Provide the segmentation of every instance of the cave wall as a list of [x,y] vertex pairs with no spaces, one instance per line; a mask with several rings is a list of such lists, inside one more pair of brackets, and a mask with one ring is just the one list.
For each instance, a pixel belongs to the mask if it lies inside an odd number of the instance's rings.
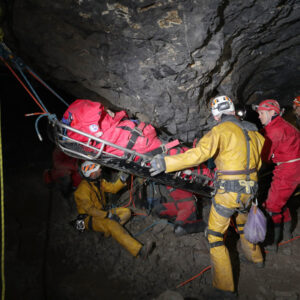
[[244,1],[214,0],[176,0],[155,1],[143,0],[128,1],[62,0],[45,1],[37,0],[16,0],[9,5],[10,25],[6,33],[8,43],[25,61],[33,66],[42,74],[51,80],[56,80],[58,85],[73,94],[75,98],[88,98],[101,101],[113,109],[126,109],[136,116],[152,123],[184,141],[191,141],[207,122],[208,116],[208,104],[211,97],[220,94],[227,94],[237,103],[254,103],[267,97],[277,98],[282,105],[291,105],[291,101],[299,92],[299,50],[300,40],[299,1],[293,0]]

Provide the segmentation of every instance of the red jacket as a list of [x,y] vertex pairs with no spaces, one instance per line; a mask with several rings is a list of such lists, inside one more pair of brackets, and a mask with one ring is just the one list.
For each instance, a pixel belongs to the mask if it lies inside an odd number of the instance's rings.
[[284,162],[298,158],[300,158],[300,132],[293,126],[282,118],[283,117],[278,116],[265,126],[262,132],[265,138],[265,142],[262,151],[262,159],[267,162],[271,160],[275,163]]

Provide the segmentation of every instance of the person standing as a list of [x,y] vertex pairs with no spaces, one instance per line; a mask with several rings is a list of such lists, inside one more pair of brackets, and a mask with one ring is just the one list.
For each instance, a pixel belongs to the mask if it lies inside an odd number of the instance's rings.
[[210,247],[210,253],[212,265],[213,289],[207,296],[212,297],[235,297],[235,289],[230,258],[228,251],[224,244],[224,235],[228,228],[232,216],[237,212],[236,222],[240,236],[241,242],[246,258],[254,263],[259,267],[263,267],[263,258],[260,248],[256,247],[244,238],[243,228],[247,220],[247,214],[257,189],[257,172],[261,166],[261,151],[264,141],[263,136],[259,134],[255,125],[245,121],[238,120],[235,116],[235,109],[232,100],[226,96],[220,96],[212,100],[211,107],[212,115],[218,123],[208,133],[203,136],[195,147],[181,154],[170,156],[157,155],[152,159],[150,173],[154,176],[162,171],[171,172],[188,168],[199,164],[213,157],[217,170],[216,193],[213,199],[209,216],[207,234]]
[[280,105],[276,100],[268,99],[263,101],[258,105],[257,110],[261,122],[264,127],[262,132],[265,138],[265,143],[262,152],[262,159],[266,162],[272,162],[276,164],[273,172],[273,176],[271,184],[265,204],[266,211],[271,215],[274,225],[274,240],[273,244],[267,247],[267,250],[278,251],[278,244],[281,238],[281,227],[283,227],[283,239],[287,240],[291,239],[291,217],[287,202],[297,187],[300,182],[300,132],[296,128],[286,121],[280,115]]

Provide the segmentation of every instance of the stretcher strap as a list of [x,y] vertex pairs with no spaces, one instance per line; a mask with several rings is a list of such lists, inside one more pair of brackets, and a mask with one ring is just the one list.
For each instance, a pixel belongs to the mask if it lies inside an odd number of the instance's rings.
[[143,136],[143,131],[146,125],[145,123],[141,122],[138,126],[133,128],[133,129],[127,126],[119,126],[116,128],[122,128],[120,129],[126,130],[131,132],[131,136],[128,143],[126,147],[128,149],[132,149],[134,146],[139,136]]
[[[179,139],[175,140],[166,144],[163,144],[159,146],[159,147],[151,151],[145,153],[145,154],[154,156],[155,155],[163,153],[166,153],[168,150],[177,146],[180,144]],[[179,150],[177,154],[181,152]]]

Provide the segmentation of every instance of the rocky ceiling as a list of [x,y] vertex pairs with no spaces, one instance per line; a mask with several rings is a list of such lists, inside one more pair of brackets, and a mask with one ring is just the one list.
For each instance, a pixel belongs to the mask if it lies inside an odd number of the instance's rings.
[[236,103],[251,104],[266,98],[275,98],[283,105],[291,105],[292,98],[300,93],[299,79],[300,65],[300,0],[294,0],[151,0],[123,0],[118,2],[114,0],[18,0],[10,1],[6,0],[7,16],[5,42],[20,56],[37,71],[53,81],[77,98],[86,98],[102,101],[111,108],[128,110],[137,116],[148,120],[157,127],[163,128],[185,141],[189,141],[207,124],[208,112],[207,105],[212,97],[219,94],[228,94]]

